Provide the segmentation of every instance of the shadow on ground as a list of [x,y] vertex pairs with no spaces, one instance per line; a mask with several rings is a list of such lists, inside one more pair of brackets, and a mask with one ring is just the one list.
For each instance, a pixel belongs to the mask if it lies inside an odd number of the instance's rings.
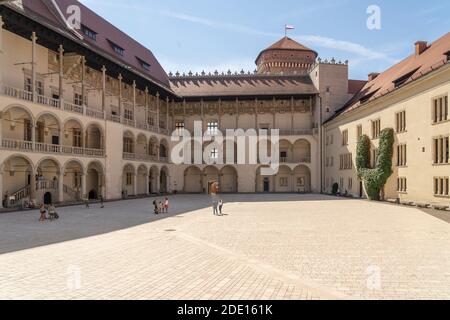
[[[83,206],[62,207],[58,209],[60,219],[55,221],[38,222],[39,214],[37,210],[32,211],[14,212],[0,215],[0,254],[18,251],[58,243],[103,234],[173,217],[182,219],[184,214],[188,214],[198,210],[210,208],[212,199],[207,195],[177,195],[170,197],[171,206],[169,214],[161,214],[157,216],[153,214],[153,202],[156,197],[105,203],[105,208],[101,209],[99,204],[94,204],[88,210]],[[344,201],[348,199],[319,195],[279,194],[227,194],[220,197],[227,203],[306,201]],[[163,201],[163,196],[155,199]]]

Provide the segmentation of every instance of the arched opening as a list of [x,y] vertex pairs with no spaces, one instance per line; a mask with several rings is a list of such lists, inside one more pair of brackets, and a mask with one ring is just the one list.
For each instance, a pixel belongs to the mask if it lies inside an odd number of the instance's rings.
[[122,192],[124,197],[135,195],[135,187],[134,189],[135,183],[135,171],[134,167],[130,164],[129,164],[124,167],[123,172]]
[[278,171],[275,177],[275,192],[285,193],[288,192],[292,192],[293,189],[292,184],[293,186],[292,179],[292,172],[290,168],[286,166],[280,166]]
[[102,129],[99,125],[95,124],[92,124],[87,127],[86,132],[86,142],[85,144],[86,148],[93,149],[103,149],[103,133]]
[[60,126],[59,121],[55,116],[51,114],[45,113],[40,116],[37,120],[35,130],[36,148],[38,151],[49,152],[53,151],[55,152],[59,149],[52,150],[44,145],[51,145],[56,146],[60,145],[60,132],[61,130]]
[[149,141],[149,145],[148,150],[150,156],[155,160],[157,160],[158,154],[158,149],[159,143],[157,138],[155,137],[151,137]]
[[256,192],[262,193],[266,193],[271,192],[274,190],[274,176],[272,175],[265,175],[265,174],[262,169],[266,168],[269,169],[269,167],[267,166],[262,166],[257,169],[256,176]]
[[293,148],[293,153],[294,163],[310,163],[311,161],[311,145],[308,141],[304,139],[300,139],[295,142]]
[[235,168],[231,166],[225,166],[220,172],[220,180],[219,184],[220,190],[223,193],[237,193],[238,189],[238,178],[237,172]]
[[154,166],[151,167],[149,174],[149,192],[150,194],[154,194],[159,192],[158,184],[159,180],[159,171],[158,167]]
[[160,161],[165,162],[169,161],[168,160],[168,144],[166,140],[164,139],[162,140],[161,140],[159,148],[159,155]]
[[[66,121],[64,125],[62,141],[63,146],[78,148],[82,148],[83,146],[83,127],[81,123],[77,120],[73,119],[69,119],[71,120]],[[64,147],[63,150],[64,152]]]
[[[0,120],[2,123],[2,130],[3,146],[7,146],[10,148],[14,148],[21,141],[32,142],[32,136],[33,120],[31,114],[24,108],[18,106],[14,106],[2,112],[2,117]],[[29,149],[31,149],[31,142],[29,145]]]
[[135,146],[134,136],[130,131],[126,131],[123,135],[123,153],[128,154],[134,154]]
[[285,140],[281,140],[279,141],[280,163],[292,163],[293,155],[292,157],[293,151],[293,146],[289,141]]
[[137,195],[143,195],[147,194],[147,168],[143,165],[142,165],[138,168],[137,177]]
[[[207,166],[203,171],[203,183],[202,192],[210,194],[211,192],[211,187],[213,183],[219,183],[219,171],[216,167],[212,166]],[[221,186],[218,187],[221,188]]]
[[3,183],[2,188],[3,192],[2,197],[2,201],[3,207],[13,207],[20,206],[25,201],[30,201],[31,185],[31,177],[33,173],[33,166],[30,160],[21,156],[12,156],[3,163],[1,170],[3,173]]
[[104,196],[103,187],[104,183],[103,178],[104,180],[103,166],[99,162],[95,161],[90,163],[87,168],[86,183],[86,191],[89,199],[97,200],[100,195]]
[[185,170],[184,175],[184,189],[183,187],[184,192],[189,193],[201,193],[202,191],[202,173],[201,171],[198,167],[194,166],[190,166]]
[[311,174],[310,170],[307,166],[301,165],[300,165],[295,168],[293,172],[294,180],[294,191],[296,192],[303,193],[307,193],[311,192]]
[[81,199],[82,177],[83,173],[83,169],[82,165],[77,161],[73,160],[66,164],[64,169],[63,188],[63,201],[69,202],[74,201],[78,201]]
[[38,202],[45,202],[44,198],[46,193],[50,193],[53,200],[54,199],[58,199],[58,190],[60,170],[60,165],[56,160],[52,159],[45,159],[40,161],[37,168],[36,181],[36,198]]
[[168,192],[169,174],[168,170],[166,167],[162,167],[160,173],[160,193],[164,193],[163,194]]
[[147,155],[147,137],[143,134],[139,134],[137,138],[136,144],[136,148],[135,153],[139,155]]

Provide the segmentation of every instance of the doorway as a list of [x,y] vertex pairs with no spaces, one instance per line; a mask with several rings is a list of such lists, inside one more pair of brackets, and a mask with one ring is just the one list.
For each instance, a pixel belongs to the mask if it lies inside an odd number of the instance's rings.
[[44,204],[47,205],[51,204],[52,202],[52,194],[50,192],[46,192],[44,195]]
[[263,191],[266,192],[270,192],[270,183],[269,178],[264,178],[263,183]]

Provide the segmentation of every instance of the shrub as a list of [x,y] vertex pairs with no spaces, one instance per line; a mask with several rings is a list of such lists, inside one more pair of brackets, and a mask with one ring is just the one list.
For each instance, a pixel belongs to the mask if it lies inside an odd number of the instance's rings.
[[370,139],[365,135],[362,136],[358,142],[357,150],[356,163],[359,178],[363,180],[368,196],[370,200],[380,200],[380,192],[385,185],[388,179],[392,174],[392,160],[393,154],[394,132],[393,128],[384,129],[380,134],[379,151],[378,160],[374,169],[369,168],[370,160]]
[[337,194],[339,187],[338,183],[334,183],[332,187],[332,195],[337,195]]

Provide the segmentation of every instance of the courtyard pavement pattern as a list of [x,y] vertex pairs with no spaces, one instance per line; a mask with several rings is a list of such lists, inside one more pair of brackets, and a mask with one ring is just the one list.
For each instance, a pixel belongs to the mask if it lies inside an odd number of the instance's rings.
[[155,217],[151,212],[153,198],[107,203],[105,210],[96,205],[89,209],[80,206],[60,208],[60,221],[39,223],[37,212],[19,212],[0,215],[0,299],[427,299],[450,299],[450,224],[417,209],[357,200],[347,200],[315,195],[225,195],[224,217],[213,217],[208,195],[180,195],[171,197],[171,213]]

